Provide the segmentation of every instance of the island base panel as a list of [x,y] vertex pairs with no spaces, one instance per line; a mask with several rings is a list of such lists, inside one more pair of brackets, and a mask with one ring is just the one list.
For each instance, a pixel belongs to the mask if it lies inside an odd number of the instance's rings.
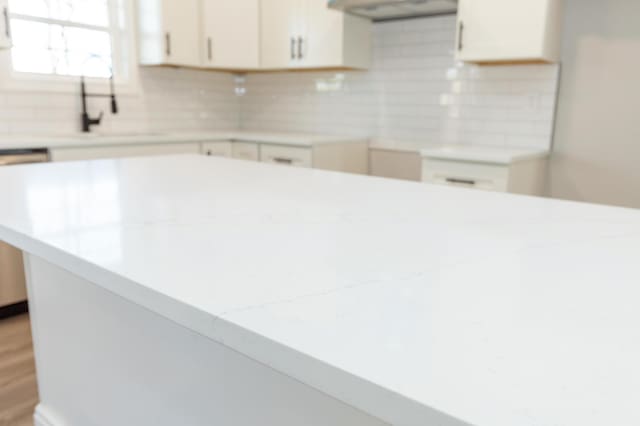
[[41,401],[34,416],[36,426],[96,426],[133,425],[174,426],[178,424],[198,425],[269,426],[381,426],[385,423],[333,398],[110,292],[35,256],[26,254],[25,258],[39,390]]

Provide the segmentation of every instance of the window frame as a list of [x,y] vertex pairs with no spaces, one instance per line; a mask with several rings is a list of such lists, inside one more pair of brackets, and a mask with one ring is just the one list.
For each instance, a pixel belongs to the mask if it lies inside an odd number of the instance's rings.
[[[103,31],[107,31],[110,36],[112,49],[112,63],[114,71],[114,81],[118,94],[125,95],[130,94],[135,95],[140,94],[141,90],[139,80],[135,19],[134,0],[108,0],[110,23],[108,27],[104,27],[78,22],[71,22],[72,27]],[[13,70],[11,48],[0,51],[0,90],[15,91],[69,93],[78,92],[80,76],[33,73]],[[9,12],[10,18],[21,19],[49,24],[69,26],[69,22],[52,18],[43,18]],[[86,77],[87,84],[91,86],[93,91],[109,89],[109,78]],[[118,22],[124,20],[122,27],[112,22]]]

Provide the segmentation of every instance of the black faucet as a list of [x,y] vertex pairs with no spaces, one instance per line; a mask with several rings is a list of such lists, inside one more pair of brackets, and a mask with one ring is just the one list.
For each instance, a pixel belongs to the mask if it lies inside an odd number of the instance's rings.
[[90,132],[91,126],[100,124],[103,117],[103,112],[100,112],[98,118],[90,118],[87,109],[87,104],[86,99],[89,97],[109,97],[111,100],[111,111],[114,115],[118,113],[118,106],[117,104],[114,86],[114,78],[112,73],[110,80],[110,84],[111,94],[90,94],[86,92],[86,85],[84,76],[81,77],[81,86],[82,108],[82,132]]

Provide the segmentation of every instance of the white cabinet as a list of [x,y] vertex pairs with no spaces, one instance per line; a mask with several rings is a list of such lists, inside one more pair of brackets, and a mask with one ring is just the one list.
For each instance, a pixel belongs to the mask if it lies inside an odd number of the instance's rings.
[[300,0],[262,0],[261,15],[261,33],[260,37],[261,47],[261,65],[265,68],[287,68],[292,67],[298,62],[298,56],[303,54],[298,49],[298,40],[303,32],[302,25],[304,21]]
[[202,36],[201,44],[202,50],[202,66],[221,69],[259,69],[260,61],[259,29],[260,25],[260,7],[259,0],[202,0],[202,10],[201,20]]
[[232,141],[221,141],[219,142],[207,142],[202,144],[202,153],[207,156],[224,157],[228,158],[232,157]]
[[204,155],[211,156],[231,158],[253,161],[259,161],[259,147],[258,143],[248,142],[220,141],[218,142],[208,142],[202,144],[202,152]]
[[370,67],[372,51],[372,25],[369,20],[327,8],[327,2],[314,0],[306,0],[306,34],[303,38],[303,66],[310,68],[333,67],[342,67],[366,69]]
[[201,42],[200,17],[200,0],[138,0],[139,37],[140,45],[140,61],[142,65],[161,65],[200,66],[201,62],[199,46]]
[[557,62],[559,58],[562,0],[459,0],[458,29],[456,52],[457,60],[479,63],[488,62]]
[[232,157],[236,159],[241,159],[251,161],[259,161],[259,146],[257,143],[249,142],[234,142],[232,149]]
[[262,0],[261,25],[261,43],[262,67],[268,69],[299,68],[350,68],[365,69],[369,67],[371,62],[372,36],[371,21],[328,8],[326,2],[319,0]]
[[12,45],[11,37],[10,20],[8,4],[8,0],[0,0],[0,9],[2,13],[0,27],[0,49],[10,48]]
[[339,142],[314,144],[310,146],[295,146],[266,143],[260,145],[260,162],[289,166],[311,168],[361,174],[368,174],[367,154],[368,150],[368,141],[345,141]]
[[433,158],[424,158],[423,163],[422,180],[427,183],[470,188],[501,192],[505,192],[532,195],[543,195],[545,187],[546,158],[540,157],[505,164],[452,160]]
[[261,148],[260,158],[261,162],[298,167],[312,168],[312,152],[311,148],[294,147],[274,145],[263,145]]
[[76,161],[98,159],[118,158],[144,156],[170,155],[179,154],[200,154],[200,144],[196,143],[175,143],[171,144],[128,145],[121,145],[65,148],[55,148],[50,150],[52,161],[56,162],[65,161]]

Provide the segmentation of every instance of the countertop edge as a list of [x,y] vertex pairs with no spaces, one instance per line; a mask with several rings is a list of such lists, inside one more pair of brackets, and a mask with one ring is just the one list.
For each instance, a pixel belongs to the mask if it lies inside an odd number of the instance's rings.
[[228,348],[340,401],[394,426],[422,426],[426,424],[437,424],[441,426],[471,426],[468,423],[345,371],[237,325],[227,318],[224,312],[217,316],[186,303],[177,301],[128,278],[76,257],[58,248],[34,239],[0,225],[0,239],[28,253],[65,270],[137,305]]

